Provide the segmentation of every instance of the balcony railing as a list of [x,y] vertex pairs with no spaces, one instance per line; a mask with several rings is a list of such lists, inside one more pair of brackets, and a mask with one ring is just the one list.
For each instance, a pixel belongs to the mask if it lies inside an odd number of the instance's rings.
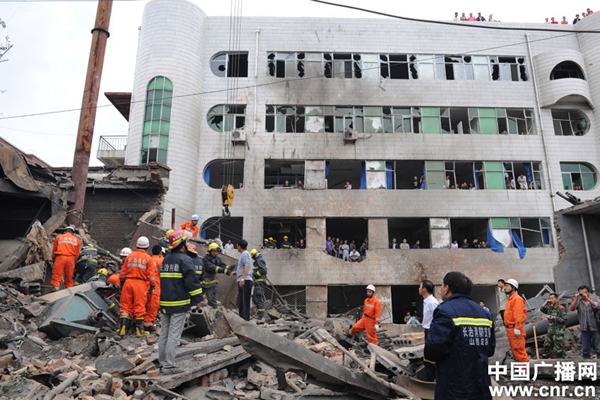
[[98,151],[121,151],[126,149],[127,140],[127,136],[100,136]]

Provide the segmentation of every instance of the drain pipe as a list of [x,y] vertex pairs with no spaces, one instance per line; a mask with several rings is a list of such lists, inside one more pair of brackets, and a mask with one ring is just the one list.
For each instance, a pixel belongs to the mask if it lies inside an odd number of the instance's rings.
[[549,184],[550,195],[552,202],[553,214],[556,210],[555,199],[553,186],[552,179],[550,171],[550,165],[548,159],[547,145],[546,143],[544,126],[541,113],[541,109],[537,79],[535,70],[534,65],[530,42],[528,33],[525,33],[526,42],[530,61],[530,69],[533,82],[534,86],[534,90],[536,102],[536,107],[538,118],[544,153],[545,160],[547,168],[547,173]]
[[596,289],[595,285],[595,281],[590,254],[587,235],[584,219],[584,215],[580,213],[580,220],[582,229],[582,233],[584,242],[584,246],[587,264],[590,282],[591,289],[594,294]]
[[253,130],[253,134],[256,134],[257,124],[257,86],[256,82],[258,75],[258,45],[259,41],[260,27],[258,27],[255,31],[255,71],[254,75],[255,79],[254,92],[254,113]]

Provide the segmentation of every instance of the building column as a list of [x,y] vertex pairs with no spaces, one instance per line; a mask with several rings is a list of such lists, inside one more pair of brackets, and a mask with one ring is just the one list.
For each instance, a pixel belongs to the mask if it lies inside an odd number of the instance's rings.
[[368,235],[369,241],[368,245],[370,250],[379,249],[386,249],[389,247],[388,222],[388,218],[369,218],[368,223]]
[[326,222],[325,218],[306,218],[306,251],[321,251],[325,249],[326,243]]
[[392,300],[391,285],[384,286],[376,285],[376,293],[375,295],[381,303],[381,323],[393,323]]
[[327,302],[328,286],[306,286],[306,311],[308,316],[323,319],[327,318]]

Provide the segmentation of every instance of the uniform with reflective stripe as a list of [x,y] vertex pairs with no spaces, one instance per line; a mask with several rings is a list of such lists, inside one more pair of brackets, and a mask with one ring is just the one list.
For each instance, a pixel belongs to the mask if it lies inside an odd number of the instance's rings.
[[376,334],[375,325],[379,325],[381,316],[380,314],[381,304],[374,294],[371,298],[367,297],[364,302],[363,313],[363,317],[351,328],[350,333],[352,334],[356,334],[360,332],[365,331],[367,335],[368,342],[373,344],[378,345],[378,342]]
[[494,354],[496,341],[492,318],[491,314],[476,303],[467,294],[454,294],[449,297],[435,309],[432,322],[427,335],[424,352],[424,361],[434,363],[437,369],[437,382],[435,392],[436,399],[465,400],[492,400],[489,388],[491,384],[488,372],[488,358]]
[[203,278],[202,283],[204,287],[212,286],[217,284],[216,274],[219,273],[230,274],[231,272],[230,268],[225,264],[219,256],[214,257],[213,258],[209,251],[202,259],[203,269]]
[[267,272],[268,268],[266,263],[263,258],[262,255],[258,255],[253,261],[253,265],[252,276],[254,280],[252,300],[256,307],[257,314],[257,318],[259,319],[263,318],[266,311],[265,304],[266,304],[265,291],[265,284],[264,280],[267,276]]
[[179,228],[190,234],[193,238],[197,238],[199,232],[199,228],[198,225],[192,227],[192,223],[188,221],[180,225]]
[[160,271],[160,283],[161,287],[160,304],[160,311],[164,314],[173,314],[184,313],[190,310],[190,305],[198,303],[204,300],[202,286],[196,272],[192,258],[179,251],[168,253],[162,263]]
[[152,260],[150,255],[143,249],[138,249],[128,255],[123,264],[121,271],[121,281],[125,280],[121,294],[121,315],[132,315],[139,320],[145,318],[148,293],[150,285],[153,285],[154,273],[150,267]]
[[160,283],[160,267],[162,263],[163,259],[162,255],[161,254],[157,255],[151,255],[151,261],[149,265],[149,269],[153,272],[153,279],[151,283],[155,286],[154,292],[148,295],[146,307],[146,315],[144,321],[144,325],[149,327],[153,326],[158,312],[159,306],[161,288]]
[[261,254],[253,261],[253,268],[252,275],[255,285],[260,282],[263,282],[267,275],[268,267]]

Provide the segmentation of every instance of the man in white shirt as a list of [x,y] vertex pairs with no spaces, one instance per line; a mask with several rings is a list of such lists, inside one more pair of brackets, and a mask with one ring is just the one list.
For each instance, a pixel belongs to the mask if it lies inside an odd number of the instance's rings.
[[521,190],[527,190],[528,189],[527,184],[527,179],[524,174],[521,174],[518,178],[517,180]]
[[349,255],[349,261],[352,262],[359,262],[360,260],[360,253],[354,248],[353,247]]
[[224,245],[224,248],[227,249],[234,249],[234,246],[231,240],[228,240],[227,244]]
[[[425,334],[425,340],[427,339],[427,335],[433,318],[433,314],[439,303],[433,294],[434,294],[434,284],[429,280],[423,280],[419,288],[419,293],[423,298],[423,320],[422,324]],[[428,381],[435,381],[435,367],[432,363],[425,361],[426,379]]]

